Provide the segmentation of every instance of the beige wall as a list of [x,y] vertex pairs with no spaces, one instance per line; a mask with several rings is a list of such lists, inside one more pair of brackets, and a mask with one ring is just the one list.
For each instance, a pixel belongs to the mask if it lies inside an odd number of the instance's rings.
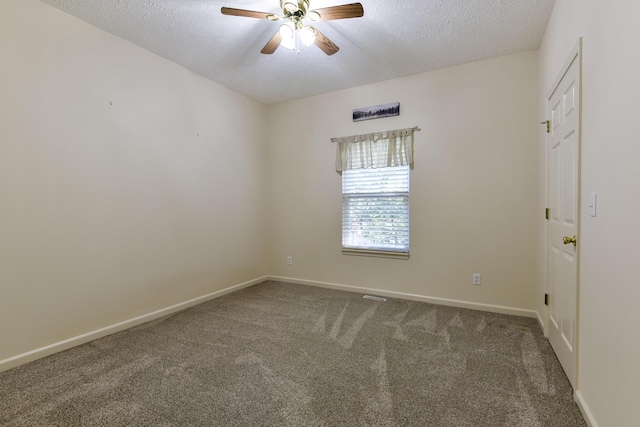
[[[640,200],[640,128],[638,121],[640,106],[638,102],[640,67],[640,2],[629,0],[557,0],[540,52],[540,111],[544,114],[546,95],[579,37],[583,36],[583,86],[582,163],[580,251],[580,291],[577,395],[592,424],[600,426],[630,427],[640,425],[640,411],[637,405],[640,400],[640,334],[637,329],[640,324]],[[539,240],[539,297],[546,288],[544,257],[544,239]],[[598,193],[598,212],[595,218],[588,215],[587,205],[590,193]],[[539,152],[541,185],[546,187],[546,150]],[[545,147],[546,136],[539,135],[539,147]],[[543,191],[539,203],[539,210],[545,205]],[[546,317],[544,305],[537,308]],[[543,222],[538,229],[544,230]]]
[[263,135],[265,107],[133,45],[34,0],[3,0],[0,4],[0,250],[0,363],[15,356],[265,275],[267,271],[264,205],[265,172]]
[[[537,52],[529,52],[416,75],[271,106],[269,110],[269,151],[270,247],[269,270],[273,275],[307,281],[369,288],[451,300],[508,307],[533,312],[536,275],[535,250],[537,145]],[[423,131],[415,133],[415,167],[411,174],[411,260],[395,260],[341,255],[341,177],[334,171],[335,148],[329,138],[414,126],[419,125]],[[355,123],[351,119],[352,109],[396,101],[401,103],[401,116]],[[482,273],[482,286],[472,286],[472,273]],[[287,266],[286,257],[293,256],[293,265]]]

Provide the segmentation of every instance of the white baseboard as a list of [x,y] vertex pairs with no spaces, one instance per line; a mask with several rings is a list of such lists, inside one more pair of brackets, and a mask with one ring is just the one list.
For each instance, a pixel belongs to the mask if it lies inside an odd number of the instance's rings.
[[545,324],[542,318],[542,317],[538,311],[536,311],[536,316],[540,327],[543,332],[544,336],[546,336]]
[[8,370],[21,365],[94,340],[159,318],[185,309],[259,283],[269,279],[265,276],[256,279],[232,286],[186,301],[155,311],[96,330],[58,342],[15,356],[0,361],[0,372]]
[[575,394],[575,398],[576,402],[584,417],[589,427],[598,427],[598,424],[595,419],[586,402],[582,393],[578,390]]
[[331,283],[277,276],[268,276],[269,280],[279,281],[320,287],[360,293],[369,293],[375,295],[412,300],[441,305],[484,311],[534,318],[538,317],[536,311],[511,307],[479,303],[457,300],[433,297],[376,289]]

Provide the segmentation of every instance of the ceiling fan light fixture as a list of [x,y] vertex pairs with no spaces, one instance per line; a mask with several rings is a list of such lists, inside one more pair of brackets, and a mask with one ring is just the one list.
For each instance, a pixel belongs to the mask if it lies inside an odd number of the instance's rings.
[[300,28],[299,32],[301,40],[304,46],[307,47],[314,43],[315,41],[316,36],[316,32],[314,28],[310,26],[305,26],[301,28]]
[[287,12],[294,13],[298,10],[298,6],[297,3],[291,2],[283,2],[282,4],[282,8]]
[[296,51],[298,50],[295,42],[295,38],[290,39],[286,40],[283,39],[279,45],[289,50],[293,50]]
[[288,49],[292,50],[296,50],[295,35],[295,25],[291,22],[287,22],[279,27],[279,31],[281,38],[280,45]]
[[291,22],[286,22],[280,26],[279,31],[280,35],[284,41],[285,40],[291,39],[294,37],[295,33],[295,27],[293,23]]
[[321,20],[321,16],[320,13],[314,10],[312,10],[307,13],[307,18],[310,20],[314,22],[318,22]]
[[317,29],[310,25],[304,25],[304,20],[308,19],[313,22],[334,20],[360,17],[364,16],[364,10],[361,3],[353,3],[321,8],[317,10],[310,10],[310,0],[279,0],[282,16],[273,13],[227,7],[221,7],[221,14],[226,15],[255,18],[271,21],[285,20],[285,24],[280,26],[276,33],[260,51],[264,54],[273,54],[279,46],[300,52],[300,45],[309,46],[314,43],[327,55],[333,55],[339,51],[339,47]]

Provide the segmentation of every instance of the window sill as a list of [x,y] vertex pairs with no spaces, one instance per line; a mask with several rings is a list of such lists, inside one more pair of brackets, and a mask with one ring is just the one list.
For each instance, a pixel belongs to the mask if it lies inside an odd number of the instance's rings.
[[370,250],[350,248],[342,248],[342,255],[374,257],[393,259],[402,259],[406,260],[409,259],[409,253],[407,252],[380,251],[376,250]]

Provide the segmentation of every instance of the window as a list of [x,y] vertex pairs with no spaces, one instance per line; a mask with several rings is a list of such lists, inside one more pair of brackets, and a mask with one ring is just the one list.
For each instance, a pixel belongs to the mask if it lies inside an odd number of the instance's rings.
[[347,254],[409,259],[409,181],[410,169],[413,164],[413,140],[414,132],[418,127],[376,133],[364,134],[331,139],[337,143],[336,158],[336,171],[342,175],[342,253]]
[[409,252],[409,183],[410,169],[408,165],[377,168],[357,169],[349,169],[342,172],[343,215],[342,220],[342,241],[343,253],[349,254],[370,255],[403,258],[408,258]]

